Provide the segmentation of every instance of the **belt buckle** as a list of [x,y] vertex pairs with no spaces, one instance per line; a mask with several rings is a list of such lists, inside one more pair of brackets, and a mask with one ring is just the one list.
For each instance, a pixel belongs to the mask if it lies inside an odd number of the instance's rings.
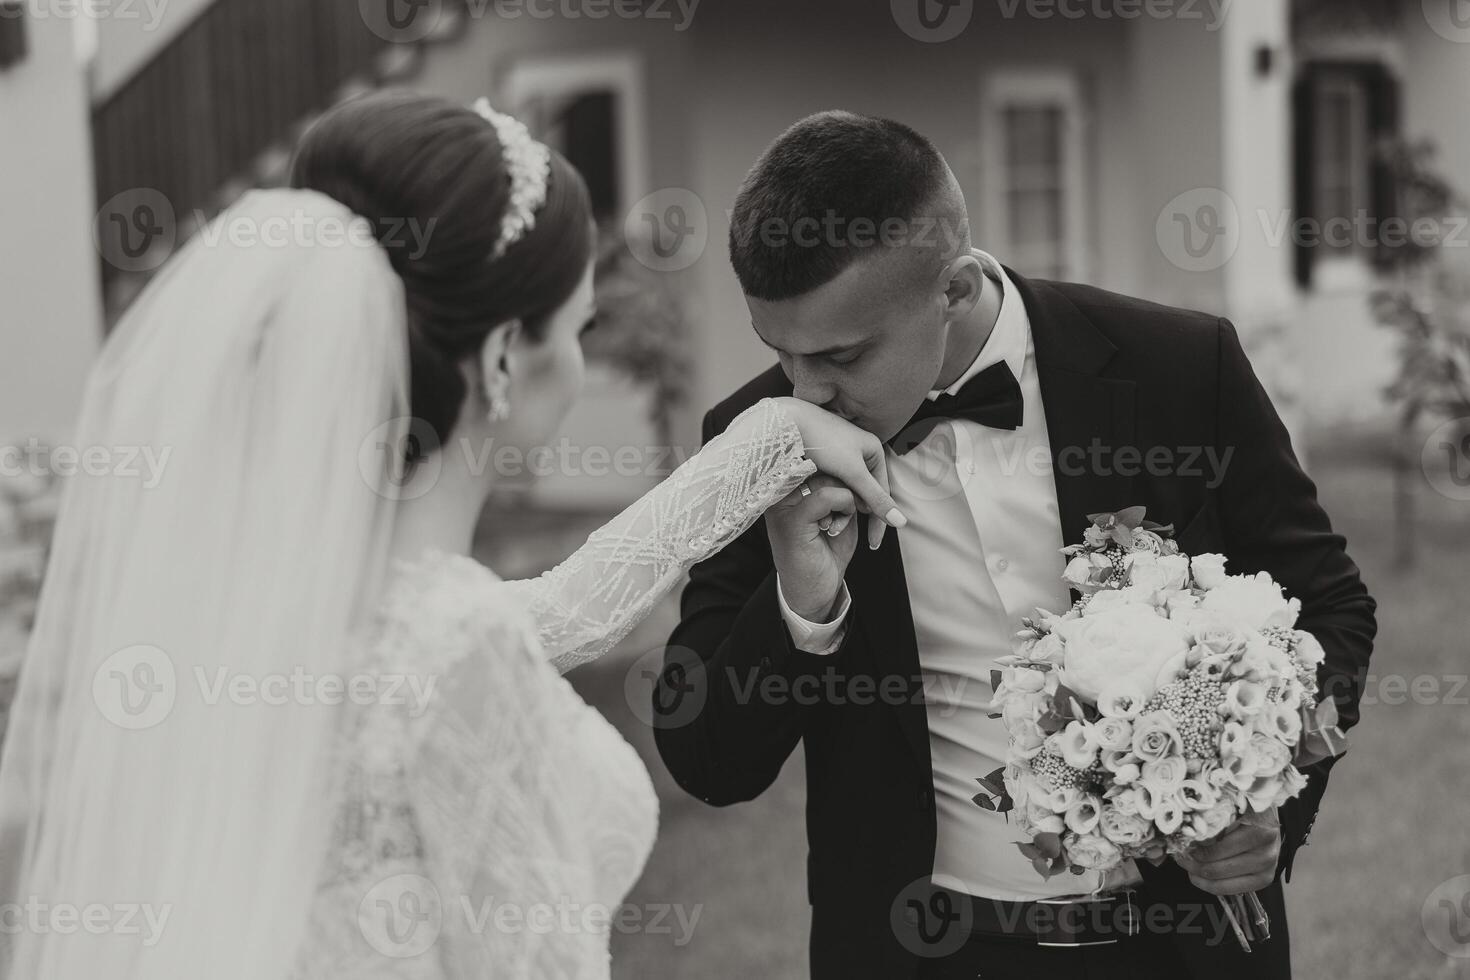
[[[1130,936],[1137,935],[1139,926],[1137,909],[1133,901],[1133,889],[1124,889],[1118,892],[1081,901],[1071,898],[1037,900],[1037,904],[1077,908],[1082,909],[1104,903],[1112,903],[1120,898],[1124,901],[1123,914],[1124,918],[1123,935]],[[1088,940],[1054,938],[1060,936],[1076,936],[1082,932],[1082,928],[1072,931],[1061,929],[1061,919],[1065,913],[1060,913],[1050,922],[1050,928],[1037,931],[1037,945],[1047,947],[1080,947],[1110,945],[1118,942],[1119,938]]]

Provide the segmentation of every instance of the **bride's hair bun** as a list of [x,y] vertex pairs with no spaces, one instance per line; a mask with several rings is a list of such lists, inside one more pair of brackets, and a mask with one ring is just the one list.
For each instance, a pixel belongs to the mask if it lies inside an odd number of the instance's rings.
[[413,415],[429,426],[442,443],[449,438],[467,393],[460,363],[480,350],[494,327],[518,319],[533,341],[542,339],[546,318],[571,297],[595,248],[590,198],[582,177],[560,154],[552,151],[546,198],[527,233],[497,257],[497,244],[511,200],[512,177],[495,127],[473,109],[441,98],[391,90],[362,96],[328,111],[302,138],[292,169],[291,186],[323,192],[371,222],[405,288],[409,325]]

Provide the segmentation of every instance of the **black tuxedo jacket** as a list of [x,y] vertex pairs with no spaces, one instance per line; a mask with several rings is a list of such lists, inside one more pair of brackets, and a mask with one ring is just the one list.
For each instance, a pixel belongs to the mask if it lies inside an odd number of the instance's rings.
[[[932,872],[936,830],[926,715],[899,531],[890,530],[878,552],[860,546],[845,575],[853,600],[842,648],[823,658],[796,650],[781,617],[764,522],[694,569],[682,600],[682,620],[669,641],[665,679],[655,697],[670,723],[657,726],[656,741],[666,767],[687,792],[714,806],[750,800],[769,786],[798,742],[805,751],[812,977],[912,977],[920,962],[903,938],[901,895]],[[1224,552],[1234,573],[1267,571],[1304,605],[1299,625],[1315,634],[1325,649],[1324,689],[1336,698],[1344,728],[1353,725],[1375,633],[1375,605],[1293,453],[1288,436],[1226,319],[1163,307],[1082,285],[1027,280],[1011,272],[1029,314],[1051,447],[1063,538],[1077,543],[1092,513],[1146,504],[1150,520],[1172,524],[1186,553]],[[1212,929],[1185,926],[1183,912],[1165,931],[1196,977],[1290,974],[1280,879],[1308,837],[1331,764],[1314,766],[1302,796],[1281,808],[1284,847],[1277,882],[1263,895],[1273,914],[1273,939],[1245,960],[1232,940],[1209,947]],[[708,440],[761,397],[790,395],[793,387],[777,366],[753,380],[706,415],[703,434]],[[1209,901],[1173,863],[1143,869],[1151,898],[1185,907]],[[675,675],[698,709],[668,714],[668,680]],[[1229,458],[1222,475],[1197,455],[1207,448]]]

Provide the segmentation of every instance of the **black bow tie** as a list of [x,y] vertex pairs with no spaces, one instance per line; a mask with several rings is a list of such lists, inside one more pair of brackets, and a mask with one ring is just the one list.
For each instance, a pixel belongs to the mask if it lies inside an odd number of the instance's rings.
[[1007,364],[1002,361],[987,368],[965,383],[956,395],[942,394],[933,401],[926,399],[909,423],[889,444],[898,455],[905,455],[927,437],[943,419],[964,419],[994,428],[1014,430],[1023,422],[1024,402],[1021,387]]

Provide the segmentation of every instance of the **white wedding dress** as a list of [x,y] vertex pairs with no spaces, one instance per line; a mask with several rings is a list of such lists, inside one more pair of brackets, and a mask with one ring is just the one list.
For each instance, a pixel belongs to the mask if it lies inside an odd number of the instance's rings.
[[471,559],[434,552],[396,567],[361,649],[367,671],[434,679],[429,705],[376,705],[351,710],[341,735],[341,799],[334,843],[322,875],[297,973],[300,978],[423,978],[427,980],[595,978],[609,976],[608,928],[653,847],[658,806],[648,774],[634,749],[564,681],[560,672],[608,653],[668,593],[688,567],[729,543],[816,469],[804,456],[799,431],[775,401],[752,407],[669,478],[592,536],[571,558],[538,579],[507,582]]

